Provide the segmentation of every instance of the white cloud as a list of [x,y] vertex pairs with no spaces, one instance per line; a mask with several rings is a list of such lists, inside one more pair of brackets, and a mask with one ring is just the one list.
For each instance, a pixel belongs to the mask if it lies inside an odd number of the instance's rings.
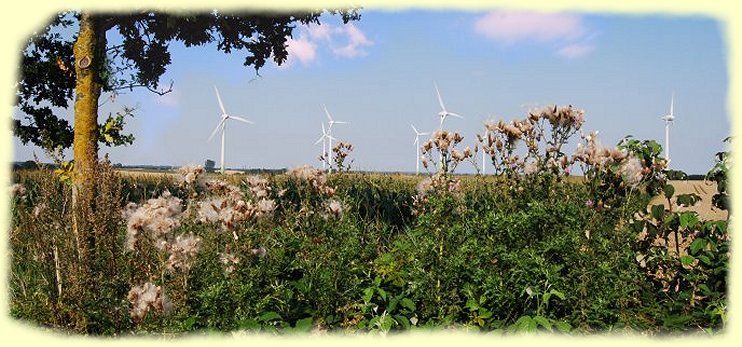
[[367,55],[365,48],[373,45],[373,42],[368,39],[362,31],[352,24],[346,24],[346,25],[339,27],[337,31],[343,36],[347,37],[347,44],[340,47],[336,47],[332,49],[333,53],[339,56],[350,58]]
[[475,21],[474,28],[476,32],[488,38],[505,43],[510,43],[527,40],[544,41],[553,41],[563,39],[573,39],[581,37],[587,32],[580,16],[560,13],[543,13],[519,11],[493,11],[481,17]]
[[554,54],[569,59],[581,58],[588,55],[594,50],[596,46],[584,42],[594,37],[579,15],[564,13],[543,13],[523,11],[494,11],[478,18],[474,24],[474,31],[479,34],[491,40],[506,44],[512,44],[529,41],[540,43],[556,43],[560,46]]
[[557,50],[556,54],[565,58],[574,59],[583,57],[589,54],[593,51],[595,47],[591,44],[579,43],[575,43],[564,46],[558,50]]
[[328,24],[322,25],[309,25],[304,27],[309,35],[311,39],[315,40],[326,41],[331,41],[331,30],[332,26]]
[[336,56],[347,58],[354,58],[367,55],[366,48],[374,45],[359,28],[352,24],[347,24],[340,26],[334,26],[330,24],[324,24],[320,25],[313,24],[309,25],[301,26],[297,29],[298,39],[288,38],[287,43],[288,60],[280,67],[287,68],[293,65],[297,60],[303,65],[308,65],[319,59],[319,54],[323,49],[327,49]]
[[309,64],[316,60],[317,56],[317,46],[305,37],[301,37],[298,39],[293,39],[289,38],[287,41],[287,50],[289,59],[295,58],[299,60],[303,65]]

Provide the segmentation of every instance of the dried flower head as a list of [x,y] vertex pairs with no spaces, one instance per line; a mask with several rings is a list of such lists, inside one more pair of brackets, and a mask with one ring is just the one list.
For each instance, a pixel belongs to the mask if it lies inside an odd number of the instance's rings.
[[643,178],[643,167],[641,162],[637,157],[632,156],[627,160],[623,162],[619,170],[620,176],[621,174],[623,180],[628,186],[632,188],[636,188],[639,184]]
[[267,250],[263,247],[258,247],[260,248],[252,249],[250,250],[251,254],[256,257],[261,258],[265,257],[267,254]]
[[170,271],[180,270],[187,271],[191,268],[191,260],[197,255],[201,243],[201,239],[191,234],[187,236],[180,235],[170,242],[160,242],[160,248],[170,254],[165,264],[167,269]]
[[131,313],[131,317],[137,321],[141,321],[151,309],[159,313],[169,314],[172,310],[172,304],[162,291],[162,288],[147,281],[145,284],[131,288],[128,293],[127,298],[132,305]]
[[134,250],[138,241],[138,236],[143,232],[149,233],[151,238],[155,240],[160,239],[179,226],[182,209],[181,202],[179,198],[171,196],[170,192],[164,191],[159,198],[151,199],[141,206],[131,203],[126,206],[124,210],[124,217],[127,221],[127,238],[126,245],[129,250]]
[[338,218],[342,215],[343,211],[343,207],[341,203],[338,201],[333,199],[328,202],[327,208],[327,212],[332,216]]
[[200,165],[191,165],[180,167],[177,171],[178,174],[177,179],[181,185],[192,185],[197,182],[200,176],[205,172],[204,168]]

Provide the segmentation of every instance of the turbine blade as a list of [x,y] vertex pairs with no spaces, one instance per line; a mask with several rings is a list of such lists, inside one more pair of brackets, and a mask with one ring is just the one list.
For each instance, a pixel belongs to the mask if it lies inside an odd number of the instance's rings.
[[324,135],[322,136],[314,143],[315,145],[318,144],[324,140],[326,136]]
[[233,119],[244,122],[250,124],[254,124],[253,122],[243,118],[236,116],[228,116],[228,118]]
[[333,121],[333,123],[340,124],[350,124],[350,122],[342,121]]
[[423,133],[422,133],[417,134],[421,136],[428,135],[430,134],[426,132],[425,132]]
[[218,131],[223,125],[226,119],[227,118],[222,118],[222,119],[218,124],[208,139],[208,141],[212,141],[210,140],[215,136]]
[[445,107],[440,94],[436,83],[434,83],[434,84],[436,91],[437,97],[440,105],[443,111],[444,109],[445,111]]
[[674,92],[671,97],[671,103],[670,112],[670,116],[673,116],[674,115],[673,111],[674,101]]
[[419,131],[413,126],[415,125],[410,124],[410,125],[415,133],[418,135],[419,135]]
[[226,114],[226,112],[224,106],[220,97],[220,95],[216,86],[214,86],[214,87],[218,101],[220,108],[222,112],[222,114]]
[[449,112],[447,112],[447,115],[455,117],[462,119],[464,118],[462,116],[455,113]]
[[326,115],[330,122],[333,122],[333,120],[329,112],[324,104],[323,105],[324,110],[326,114]]
[[327,134],[326,130],[324,126],[324,123],[321,123],[322,130],[323,136],[326,136]]

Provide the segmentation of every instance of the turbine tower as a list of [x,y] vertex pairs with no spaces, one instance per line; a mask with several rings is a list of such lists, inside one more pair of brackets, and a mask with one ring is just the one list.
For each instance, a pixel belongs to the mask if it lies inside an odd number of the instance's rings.
[[318,143],[322,142],[322,154],[323,158],[322,162],[323,166],[323,170],[325,170],[327,166],[328,160],[328,153],[326,149],[326,144],[329,139],[334,139],[334,138],[330,136],[327,132],[325,128],[324,123],[321,123],[322,132],[322,136],[315,142],[315,145],[320,144]]
[[[328,119],[328,123],[327,138],[328,142],[327,155],[329,161],[329,157],[330,159],[332,148],[332,141],[333,139],[338,140],[333,137],[332,136],[332,126],[335,124],[350,124],[349,122],[341,121],[335,121],[331,116],[325,105],[323,103],[323,107],[325,112]],[[330,169],[329,167],[330,173],[332,169],[330,164],[329,166],[330,166]]]
[[665,157],[669,164],[670,161],[669,146],[669,129],[670,125],[674,123],[674,115],[673,111],[674,103],[674,92],[671,97],[670,114],[660,117],[661,119],[665,121]]
[[250,124],[254,123],[238,116],[232,116],[228,114],[225,109],[216,86],[214,86],[217,98],[221,111],[221,120],[217,126],[211,134],[208,140],[210,141],[215,136],[217,132],[221,129],[221,161],[220,172],[224,175],[225,165],[225,136],[226,122],[228,119],[232,119],[244,122]]
[[437,114],[440,118],[440,129],[442,129],[442,126],[444,121],[446,117],[451,116],[463,119],[463,117],[459,114],[447,111],[444,104],[438,88],[436,83],[434,83],[434,85],[439,103],[441,107],[441,111]]
[[416,135],[415,138],[414,142],[413,142],[416,148],[416,175],[419,175],[420,155],[420,147],[419,138],[420,136],[429,135],[429,133],[424,133],[426,132],[420,133],[411,123],[411,126]]

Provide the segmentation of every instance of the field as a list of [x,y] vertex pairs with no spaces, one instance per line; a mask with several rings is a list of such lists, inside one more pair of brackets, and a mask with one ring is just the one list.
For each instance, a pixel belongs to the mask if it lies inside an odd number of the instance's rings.
[[[481,148],[492,157],[494,175],[456,175],[456,166],[474,157],[471,148],[457,149],[462,135],[439,129],[421,148],[424,166],[434,173],[419,176],[355,173],[343,171],[345,154],[337,151],[332,174],[307,166],[264,175],[208,174],[199,166],[182,167],[174,174],[116,171],[105,161],[99,162],[90,180],[75,186],[63,170],[15,171],[12,202],[10,312],[17,319],[67,332],[108,335],[135,334],[176,334],[197,331],[245,331],[269,333],[365,334],[448,329],[506,334],[540,331],[563,334],[618,332],[646,334],[689,333],[713,334],[727,327],[727,278],[730,253],[726,155],[719,155],[705,182],[667,181],[683,173],[668,171],[657,142],[626,138],[614,147],[604,147],[591,133],[571,157],[560,150],[582,124],[582,112],[569,107],[549,108],[524,120],[489,125]],[[73,204],[73,189],[88,190],[89,205]],[[569,174],[578,165],[584,177]]]
[[[280,175],[253,176],[204,174],[188,175],[118,172],[102,167],[100,209],[91,217],[97,234],[91,262],[82,266],[75,254],[81,254],[64,211],[69,208],[68,188],[50,172],[20,171],[14,177],[26,190],[15,199],[12,243],[11,313],[14,317],[63,330],[97,334],[178,333],[206,329],[223,331],[244,330],[283,334],[301,332],[352,334],[447,328],[511,333],[534,330],[568,333],[627,331],[651,334],[662,332],[713,331],[724,328],[726,288],[727,242],[720,224],[702,222],[720,214],[702,205],[698,223],[681,233],[714,247],[707,251],[684,246],[683,256],[693,254],[693,264],[662,247],[637,240],[641,230],[626,218],[652,204],[646,193],[621,197],[621,209],[586,205],[594,194],[584,178],[448,176],[443,182],[440,177],[341,173],[330,175],[305,167]],[[648,214],[641,226],[667,230],[656,235],[671,241],[672,231]],[[705,200],[716,190],[704,183],[693,182]],[[694,185],[676,181],[677,195]],[[267,200],[273,201],[265,210],[258,207]]]

